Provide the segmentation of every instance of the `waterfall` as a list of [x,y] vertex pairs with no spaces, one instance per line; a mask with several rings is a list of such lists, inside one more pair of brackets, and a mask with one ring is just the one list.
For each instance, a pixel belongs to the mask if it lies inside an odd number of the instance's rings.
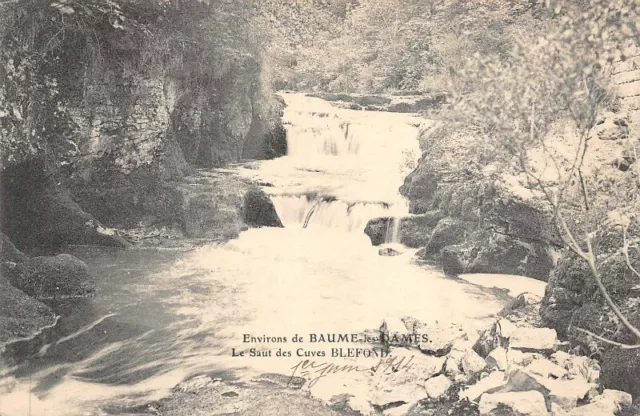
[[[355,232],[362,232],[370,219],[390,216],[399,217],[408,214],[408,204],[398,191],[405,177],[420,155],[418,136],[421,119],[414,115],[383,112],[348,110],[335,107],[323,100],[302,95],[283,93],[287,106],[282,120],[287,130],[288,156],[261,163],[260,180],[273,184],[273,188],[264,188],[270,194],[280,218],[286,227],[314,228],[323,227]],[[389,236],[390,241],[398,242],[399,224],[394,223]],[[256,173],[247,173],[255,178]]]
[[400,232],[401,218],[395,217],[391,217],[388,226],[385,236],[385,244],[395,244],[400,243]]
[[363,202],[347,202],[324,197],[309,198],[305,195],[292,196],[286,195],[273,195],[272,199],[278,213],[285,227],[295,227],[312,228],[321,227],[339,229],[348,231],[359,232],[363,230],[370,219],[383,216],[388,214],[389,208],[385,203]]

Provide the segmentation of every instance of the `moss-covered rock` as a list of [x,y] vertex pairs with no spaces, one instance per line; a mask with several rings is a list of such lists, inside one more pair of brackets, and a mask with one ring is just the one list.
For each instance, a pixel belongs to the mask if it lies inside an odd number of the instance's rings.
[[0,353],[4,344],[17,339],[32,337],[44,328],[53,325],[56,321],[55,316],[51,309],[42,303],[28,296],[23,292],[7,283],[1,276],[0,279]]
[[126,247],[127,243],[115,233],[111,232],[91,215],[84,211],[73,199],[71,194],[52,177],[47,175],[42,161],[31,161],[6,168],[1,175],[2,194],[0,200],[2,207],[2,231],[22,250],[29,252],[39,247],[45,247],[51,252],[67,245],[98,245]]
[[15,266],[14,270],[9,275],[10,283],[27,294],[38,299],[44,299],[76,297],[87,297],[95,292],[95,284],[85,263],[75,257],[68,254],[61,254],[54,257],[44,256],[34,257]]
[[379,217],[381,218],[376,218],[369,221],[366,226],[364,232],[370,238],[372,245],[377,246],[385,243],[388,231],[392,225],[393,218],[389,217]]
[[270,198],[263,191],[256,187],[251,187],[244,196],[244,220],[247,225],[253,227],[283,227],[282,223]]

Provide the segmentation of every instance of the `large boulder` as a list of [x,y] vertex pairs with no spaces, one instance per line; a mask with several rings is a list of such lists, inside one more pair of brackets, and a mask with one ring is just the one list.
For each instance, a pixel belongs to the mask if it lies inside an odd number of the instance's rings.
[[249,226],[254,227],[283,227],[274,206],[268,195],[249,181],[233,174],[202,171],[197,175],[186,177],[180,185],[179,190],[182,195],[181,217],[183,218],[183,228],[187,237],[217,240],[235,238]]
[[0,353],[2,350],[2,346],[8,342],[19,339],[31,337],[44,328],[53,325],[56,321],[54,313],[44,304],[28,296],[23,292],[15,288],[10,285],[0,277]]
[[527,242],[504,234],[482,230],[473,232],[464,242],[444,247],[440,252],[440,257],[445,273],[451,275],[467,273],[511,274],[531,277],[546,282],[553,267],[553,259],[546,246],[542,244]]
[[246,224],[253,227],[284,227],[269,196],[257,187],[251,187],[244,196],[244,219]]
[[378,254],[381,256],[397,256],[402,254],[402,253],[395,249],[390,247],[386,247],[378,250]]
[[392,225],[393,218],[389,217],[379,217],[381,218],[376,218],[369,221],[366,226],[364,232],[370,238],[372,245],[377,246],[385,243],[387,238],[388,231]]
[[434,210],[422,214],[414,215],[400,218],[399,231],[399,242],[409,247],[415,248],[424,247],[431,237],[433,230],[441,219],[445,217],[445,214],[438,210]]
[[42,299],[77,297],[84,297],[92,294],[95,290],[95,284],[85,263],[70,254],[61,254],[56,256],[46,256],[34,257],[15,266],[14,270],[10,273],[9,278],[11,284],[31,296]]
[[[621,414],[620,411],[631,406],[631,396],[627,394],[614,390],[604,390],[602,394],[598,396],[591,402],[583,406],[577,407],[570,412],[568,416],[612,416]],[[638,413],[632,413],[629,415],[634,415]]]
[[42,162],[34,161],[13,166],[4,170],[1,179],[2,229],[19,249],[29,252],[39,247],[54,249],[70,245],[97,245],[123,247],[128,246],[127,242],[83,210],[72,198],[70,193],[46,173]]

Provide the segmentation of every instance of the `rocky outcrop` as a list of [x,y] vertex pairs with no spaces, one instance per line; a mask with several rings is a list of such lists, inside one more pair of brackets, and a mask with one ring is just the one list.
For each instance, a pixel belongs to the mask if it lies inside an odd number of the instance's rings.
[[66,189],[55,182],[53,178],[45,173],[43,161],[31,161],[7,168],[2,172],[1,181],[2,230],[19,249],[33,251],[39,247],[44,247],[53,252],[64,245],[100,245],[126,247],[127,243],[115,233],[104,226],[91,215],[82,210]]
[[180,225],[185,237],[218,240],[238,237],[239,233],[249,227],[282,227],[282,224],[268,195],[248,180],[228,172],[213,172],[202,170],[196,174],[185,178],[177,187],[180,197],[180,203],[177,208],[177,216],[181,221]]
[[9,281],[13,286],[38,299],[47,299],[85,297],[92,294],[95,290],[95,285],[87,266],[80,259],[68,254],[60,254],[54,257],[41,256],[32,258],[16,265],[9,275]]
[[553,262],[547,246],[537,242],[533,242],[488,230],[480,230],[472,233],[462,243],[446,246],[440,249],[440,258],[443,269],[446,274],[453,275],[464,273],[482,273],[513,274],[527,276],[546,281],[553,266]]
[[10,279],[19,276],[19,271],[26,263],[30,261],[29,257],[16,248],[5,234],[0,233],[0,352],[1,354],[5,345],[12,341],[29,338],[37,334],[43,329],[54,325],[58,320],[50,308],[12,285]]
[[[45,109],[25,105],[21,115],[2,121],[11,124],[6,142],[22,144],[31,149],[26,155],[18,152],[21,147],[7,147],[13,154],[3,154],[2,189],[2,229],[18,248],[35,253],[45,250],[57,254],[66,245],[107,245],[126,246],[125,242],[108,228],[134,228],[144,223],[184,229],[185,221],[202,214],[199,208],[209,202],[192,200],[185,219],[183,179],[194,174],[196,168],[219,167],[248,158],[262,159],[281,156],[287,152],[286,131],[280,121],[284,104],[263,83],[261,60],[239,41],[233,47],[218,45],[216,40],[190,33],[192,24],[181,27],[181,8],[145,7],[131,4],[125,30],[111,26],[102,13],[92,19],[92,24],[53,46],[54,63],[41,65],[41,59],[34,63],[38,78],[46,79],[43,96],[56,98]],[[170,42],[151,52],[147,37],[165,38],[166,23],[155,26],[156,19],[174,19],[173,36],[197,39],[170,53]],[[147,61],[153,53],[176,55],[176,60]],[[15,5],[6,11],[22,16],[31,6]],[[199,18],[215,14],[212,6],[194,14]],[[60,18],[55,8],[50,8],[44,20]],[[28,76],[13,87],[28,87]],[[61,25],[73,26],[73,22],[61,21]],[[192,227],[186,234],[199,234]],[[88,34],[91,40],[85,43],[83,36]],[[26,126],[26,120],[37,124]]]
[[438,210],[433,211],[401,218],[384,217],[375,219],[368,222],[364,231],[369,237],[374,246],[382,244],[390,240],[393,232],[394,222],[399,221],[398,235],[400,243],[408,247],[415,248],[424,247],[429,240],[430,236],[425,233],[425,230],[432,229],[437,225],[440,220],[444,218],[445,214]]
[[[440,261],[447,274],[476,273],[497,273],[523,275],[546,281],[553,266],[552,250],[557,239],[545,207],[534,193],[519,183],[479,164],[472,139],[459,133],[453,133],[444,128],[423,131],[421,142],[424,153],[417,167],[406,179],[400,190],[403,195],[409,199],[412,216],[400,219],[399,241],[413,247],[424,247],[417,254],[424,259]],[[366,231],[374,244],[381,243],[384,229],[389,227],[389,220],[377,219],[368,223]]]
[[9,284],[0,276],[0,352],[2,352],[4,345],[11,341],[32,337],[43,329],[56,324],[56,317],[49,307],[38,301],[30,297],[23,292]]
[[256,187],[252,187],[244,194],[244,221],[248,226],[255,227],[283,227],[282,223],[271,200],[263,191]]
[[[587,263],[568,251],[559,259],[558,264],[547,286],[541,309],[541,315],[544,324],[557,330],[559,334],[569,339],[572,344],[586,353],[593,354],[602,359],[602,378],[607,387],[626,391],[636,396],[640,393],[637,375],[640,369],[640,355],[636,354],[635,350],[625,351],[604,343],[598,342],[574,328],[581,328],[603,336],[614,341],[633,344],[638,342],[619,321],[604,301],[597,287]],[[634,326],[640,326],[640,280],[628,267],[621,251],[622,237],[618,227],[601,231],[597,237],[594,249],[599,253],[599,270],[603,284],[621,311]],[[629,250],[631,264],[635,269],[640,265],[640,258],[636,250]],[[632,226],[629,231],[635,232]]]

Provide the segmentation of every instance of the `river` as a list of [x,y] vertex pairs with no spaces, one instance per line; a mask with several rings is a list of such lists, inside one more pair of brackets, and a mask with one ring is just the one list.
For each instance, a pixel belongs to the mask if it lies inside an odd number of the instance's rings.
[[[313,352],[328,346],[291,343],[294,333],[308,338],[310,333],[355,333],[378,328],[384,318],[410,316],[424,321],[454,322],[473,332],[482,329],[506,303],[507,296],[461,280],[447,278],[438,270],[412,261],[413,250],[398,246],[402,256],[382,257],[363,232],[367,221],[377,216],[407,214],[407,204],[396,191],[419,157],[417,134],[423,120],[413,115],[338,109],[321,100],[296,94],[283,94],[288,105],[284,118],[289,134],[289,155],[275,160],[246,163],[230,168],[232,172],[259,180],[271,197],[286,228],[250,229],[231,242],[206,244],[194,250],[139,250],[119,251],[79,247],[72,252],[87,263],[97,280],[96,297],[57,306],[59,324],[30,341],[15,344],[6,350],[6,365],[0,374],[0,413],[4,416],[49,416],[102,415],[107,404],[135,405],[145,403],[167,395],[172,387],[190,375],[205,373],[228,379],[246,379],[266,371],[287,374],[300,358],[295,356],[298,347]],[[234,348],[238,351],[280,349],[293,351],[294,357],[231,357]],[[244,335],[288,338],[286,342],[243,343]]]

